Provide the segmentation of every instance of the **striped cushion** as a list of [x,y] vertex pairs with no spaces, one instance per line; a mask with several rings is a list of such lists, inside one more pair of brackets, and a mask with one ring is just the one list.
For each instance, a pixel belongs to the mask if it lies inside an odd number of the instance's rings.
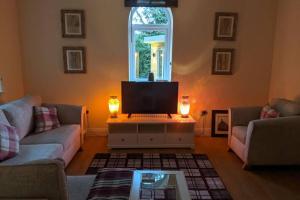
[[0,123],[0,161],[1,161],[14,157],[19,151],[19,137],[17,133],[17,129],[14,127],[7,125],[3,123]]
[[260,119],[278,118],[280,114],[279,112],[278,112],[274,109],[268,104],[264,106],[262,110],[260,115]]
[[129,199],[130,189],[131,189],[131,185],[133,174],[133,170],[129,169],[120,169],[114,168],[116,169],[103,169],[99,170],[96,177],[93,185],[88,196],[87,200],[97,200],[116,199],[125,200]]
[[60,123],[58,119],[57,113],[57,109],[54,107],[34,107],[35,113],[35,132],[38,133],[51,130],[56,128],[60,127]]

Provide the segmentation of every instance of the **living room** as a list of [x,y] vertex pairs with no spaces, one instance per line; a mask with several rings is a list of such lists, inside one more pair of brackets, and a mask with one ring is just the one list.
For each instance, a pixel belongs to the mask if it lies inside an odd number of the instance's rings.
[[[299,144],[300,86],[298,54],[300,46],[298,19],[300,6],[299,0],[173,0],[151,1],[120,0],[0,0],[1,45],[0,87],[0,199],[69,199],[146,199],[300,199]],[[174,190],[174,185],[169,185],[167,190],[160,188],[154,192],[141,183],[136,185],[139,173],[146,182],[168,177],[169,183],[175,177],[176,198],[167,192]],[[159,108],[140,103],[150,92],[151,100],[162,101],[163,106]],[[99,184],[113,173],[114,190]],[[121,185],[124,174],[129,175],[128,183]],[[138,191],[138,197],[134,197],[134,189]],[[130,99],[136,103],[127,104]]]

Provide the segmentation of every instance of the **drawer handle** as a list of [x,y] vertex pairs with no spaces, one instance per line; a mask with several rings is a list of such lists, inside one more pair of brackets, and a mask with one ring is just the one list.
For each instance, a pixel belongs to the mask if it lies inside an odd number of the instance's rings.
[[120,140],[123,142],[126,140],[123,138]]
[[153,141],[153,138],[148,139],[151,141]]
[[182,141],[182,138],[178,138],[179,141]]

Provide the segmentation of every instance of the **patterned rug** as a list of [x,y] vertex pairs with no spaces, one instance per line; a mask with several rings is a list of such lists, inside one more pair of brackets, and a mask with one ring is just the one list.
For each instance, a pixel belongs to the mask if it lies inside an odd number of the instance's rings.
[[[184,172],[191,198],[194,200],[206,199],[219,200],[230,200],[232,199],[224,184],[213,167],[207,156],[203,154],[185,154],[143,153],[97,153],[94,157],[86,173],[87,174],[98,174],[98,180],[95,181],[94,186],[99,184],[99,178],[102,179],[101,173],[105,167],[106,172],[109,169],[124,168],[132,169],[175,170],[180,170]],[[100,180],[101,184],[104,180]]]

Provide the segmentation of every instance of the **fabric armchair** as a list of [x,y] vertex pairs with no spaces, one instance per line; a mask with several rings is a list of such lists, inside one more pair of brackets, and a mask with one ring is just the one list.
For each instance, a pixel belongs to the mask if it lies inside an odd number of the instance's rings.
[[37,199],[60,200],[67,200],[68,198],[66,177],[64,171],[64,165],[62,161],[58,160],[40,160],[36,161],[22,165],[0,166],[0,199]]
[[229,111],[229,130],[228,141],[229,149],[235,152],[244,163],[244,168],[249,170],[250,166],[261,165],[300,165],[300,153],[299,149],[300,145],[300,105],[295,102],[283,99],[272,100],[271,106],[279,112],[281,117],[269,119],[260,119],[260,114],[263,107],[245,107],[231,108]]
[[247,165],[300,165],[300,153],[299,149],[300,145],[300,116],[292,116],[290,117],[285,117],[273,119],[257,120],[252,121],[249,123],[247,135],[246,142],[245,160]]
[[86,200],[90,189],[95,179],[95,175],[75,176],[66,176],[64,170],[64,160],[46,160],[39,160],[19,165],[14,165],[0,166],[0,199],[29,200],[29,199],[40,200]]

